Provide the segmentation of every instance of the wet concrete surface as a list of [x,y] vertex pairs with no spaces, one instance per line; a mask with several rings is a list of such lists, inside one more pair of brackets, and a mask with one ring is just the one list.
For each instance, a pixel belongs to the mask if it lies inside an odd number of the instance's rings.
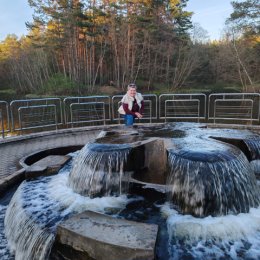
[[[80,145],[85,145],[86,143],[95,139],[101,131],[113,127],[121,131],[125,130],[124,126],[114,125],[115,126],[108,125],[110,126],[102,126],[86,127],[66,129],[55,131],[44,132],[6,138],[0,140],[0,196],[2,196],[4,191],[13,186],[15,183],[24,178],[24,170],[19,162],[22,158],[28,156],[33,153],[44,150],[59,147],[64,147]],[[241,129],[245,129],[250,128],[253,132],[260,133],[259,126],[254,128],[246,126],[216,125],[212,126],[213,127],[223,127]],[[155,127],[161,124],[153,124]]]
[[84,145],[88,142],[94,140],[100,132],[105,127],[90,127],[78,128],[55,131],[46,132],[40,133],[21,136],[11,137],[4,139],[0,140],[0,196],[2,196],[6,190],[24,178],[24,171],[22,167],[19,163],[20,159],[31,154],[42,150],[54,148],[59,147],[63,147],[79,145]]

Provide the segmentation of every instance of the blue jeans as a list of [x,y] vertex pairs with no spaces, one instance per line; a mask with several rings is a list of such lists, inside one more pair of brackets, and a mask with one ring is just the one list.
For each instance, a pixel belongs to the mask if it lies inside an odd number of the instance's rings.
[[124,114],[125,125],[128,126],[132,126],[134,124],[135,118],[133,115],[127,114],[125,116]]

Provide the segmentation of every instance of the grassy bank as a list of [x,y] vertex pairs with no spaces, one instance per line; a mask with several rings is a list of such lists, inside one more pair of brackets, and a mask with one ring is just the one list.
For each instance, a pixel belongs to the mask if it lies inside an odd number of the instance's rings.
[[[87,93],[87,90],[82,87],[80,93],[76,90],[75,84],[71,89],[66,84],[64,88],[60,85],[59,87],[54,87],[45,89],[45,92],[42,88],[39,92],[19,94],[13,89],[4,89],[0,90],[0,100],[8,101],[9,102],[13,100],[20,99],[46,98],[53,97],[60,97],[77,96],[100,95],[107,95],[111,96],[126,93],[120,87],[120,89],[113,86],[108,86],[96,87],[94,92],[90,94]],[[211,85],[196,85],[191,87],[187,87],[170,91],[168,88],[160,85],[155,85],[149,89],[144,85],[139,85],[138,92],[145,94],[155,94],[157,95],[169,93],[185,93],[183,94],[192,93],[202,93],[206,94],[215,93],[236,93],[243,92],[242,87],[237,85],[223,84],[213,84]]]

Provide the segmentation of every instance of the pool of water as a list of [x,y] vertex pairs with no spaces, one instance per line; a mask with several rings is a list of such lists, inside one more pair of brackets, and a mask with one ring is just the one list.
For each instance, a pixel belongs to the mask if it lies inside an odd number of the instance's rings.
[[4,219],[7,207],[11,199],[17,188],[17,186],[15,186],[7,192],[6,192],[4,196],[0,198],[0,259],[3,260],[11,260],[15,259],[13,253],[12,255],[10,251],[8,248],[8,244],[7,240],[5,236],[4,229]]
[[[16,255],[23,259],[32,259],[36,256],[42,260],[47,259],[48,251],[51,247],[55,237],[56,229],[59,223],[68,218],[86,210],[91,210],[110,215],[116,218],[122,218],[135,221],[156,224],[160,227],[155,250],[156,260],[260,260],[260,208],[250,208],[248,213],[233,214],[229,211],[227,215],[217,216],[196,217],[188,214],[182,214],[180,208],[172,202],[167,201],[166,195],[157,191],[157,196],[152,196],[145,188],[137,192],[133,187],[129,192],[119,193],[113,196],[93,197],[81,195],[68,185],[72,166],[79,152],[69,154],[74,158],[61,169],[56,176],[42,177],[29,181],[24,181],[16,191],[16,187],[0,199],[0,260],[14,259],[8,248],[6,236],[4,230],[4,217],[8,214],[9,227],[8,234],[9,239],[16,242],[21,236],[23,241],[27,241],[32,244],[35,240],[47,252],[43,253],[37,251],[39,246],[27,252],[28,245],[21,242],[16,249]],[[185,125],[179,129],[169,126],[164,127],[144,128],[139,131],[132,131],[130,135],[120,135],[116,133],[98,139],[97,144],[89,144],[90,150],[94,152],[105,152],[108,157],[115,150],[120,150],[128,149],[130,143],[137,142],[152,137],[170,138],[175,140],[174,148],[183,159],[193,158],[198,164],[210,161],[207,157],[217,149],[221,151],[226,149],[225,144],[209,140],[210,136],[215,134],[216,130],[197,129],[191,130]],[[234,131],[222,130],[218,135],[228,137],[236,135]],[[117,165],[121,165],[117,155],[115,156]],[[200,154],[202,146],[205,150],[203,156]],[[184,150],[184,146],[189,147],[189,153]],[[227,158],[219,153],[224,162]],[[90,160],[84,160],[83,164],[88,164]],[[247,136],[246,131],[241,136]],[[11,207],[7,210],[8,203]],[[33,225],[33,232],[30,231]]]

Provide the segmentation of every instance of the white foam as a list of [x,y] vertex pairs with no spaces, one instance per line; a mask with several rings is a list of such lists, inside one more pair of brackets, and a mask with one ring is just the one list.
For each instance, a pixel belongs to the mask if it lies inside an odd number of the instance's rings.
[[3,260],[10,260],[15,258],[10,254],[8,247],[8,243],[7,240],[5,236],[4,229],[4,218],[7,207],[7,206],[0,205],[0,259]]
[[[260,207],[256,208],[251,208],[249,213],[241,213],[237,215],[230,215],[215,217],[210,216],[203,218],[196,218],[190,215],[181,215],[175,210],[171,209],[169,204],[165,204],[161,209],[163,215],[168,216],[167,223],[168,230],[171,243],[170,247],[173,255],[174,255],[173,259],[181,252],[185,250],[194,256],[199,257],[205,257],[213,255],[218,259],[226,255],[228,255],[230,259],[260,259]],[[243,252],[242,256],[239,255]]]
[[91,210],[105,213],[104,212],[109,208],[116,208],[120,209],[125,207],[129,200],[126,195],[123,195],[115,197],[111,196],[112,197],[100,197],[94,198],[86,197],[74,192],[71,188],[67,186],[68,178],[68,173],[62,173],[64,174],[59,174],[53,177],[48,186],[49,194],[52,199],[59,202],[62,207],[67,208],[62,214],[66,214],[69,212],[81,212],[85,210]]

